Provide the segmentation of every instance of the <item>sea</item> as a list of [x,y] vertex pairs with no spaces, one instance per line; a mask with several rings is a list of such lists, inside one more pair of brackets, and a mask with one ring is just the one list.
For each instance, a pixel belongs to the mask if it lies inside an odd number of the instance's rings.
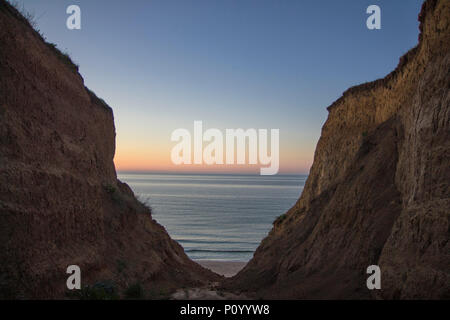
[[149,205],[152,209],[152,216],[159,223],[164,226],[172,238],[180,243],[189,257],[194,260],[209,260],[246,262],[250,260],[262,239],[266,237],[271,228],[274,220],[293,206],[302,192],[307,176],[303,175],[277,175],[273,176],[243,175],[181,174],[128,173],[118,173],[120,180],[127,183],[141,201]]

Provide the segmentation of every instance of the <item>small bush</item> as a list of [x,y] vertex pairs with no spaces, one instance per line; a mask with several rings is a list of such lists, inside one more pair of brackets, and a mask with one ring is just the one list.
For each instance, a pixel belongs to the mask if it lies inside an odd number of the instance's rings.
[[19,2],[15,0],[14,1],[10,1],[10,5],[17,10],[17,13],[21,15],[17,17],[23,19],[21,20],[25,20],[29,25],[30,26],[37,31],[36,29],[37,27],[37,23],[35,15],[35,13],[28,12],[25,8],[24,5],[20,6]]
[[104,185],[103,187],[105,191],[109,194],[114,194],[117,190],[114,186],[110,185]]
[[48,43],[46,42],[47,47],[49,47],[55,53],[59,60],[60,60],[69,67],[72,71],[77,72],[79,71],[79,66],[73,62],[70,56],[67,52],[64,52],[59,49],[56,44],[52,43]]
[[97,96],[93,91],[86,87],[85,88],[89,95],[91,99],[91,102],[94,103],[100,104],[101,106],[108,110],[112,110],[111,109],[107,103],[102,99]]
[[10,1],[9,6],[7,3],[6,6],[7,10],[20,21],[21,21],[30,27],[40,36],[47,46],[49,48],[53,51],[60,60],[70,68],[73,72],[78,73],[79,69],[78,65],[74,63],[67,52],[63,52],[57,48],[55,44],[46,42],[46,39],[42,32],[37,28],[38,24],[35,14],[27,11],[23,5],[21,7],[18,1]]
[[152,208],[147,203],[147,201],[140,200],[139,196],[136,199],[133,195],[129,195],[124,192],[122,192],[114,186],[110,185],[103,185],[104,190],[110,195],[112,200],[123,209],[127,207],[133,210],[138,213],[152,213]]
[[275,220],[273,224],[276,225],[281,224],[285,219],[286,221],[287,215],[288,214],[285,214],[281,215]]
[[168,300],[170,297],[170,292],[167,290],[161,287],[157,288],[154,287],[149,290],[147,295],[148,299],[153,300]]
[[128,287],[124,292],[125,298],[130,299],[143,299],[145,295],[144,292],[144,290],[142,286],[139,282],[136,282]]
[[126,200],[119,190],[114,186],[110,185],[104,185],[103,187],[107,194],[108,193],[110,195],[112,200],[121,207],[125,207],[126,203]]
[[143,198],[145,197],[137,195],[136,198],[139,205],[144,211],[146,211],[150,212],[150,215],[153,211],[151,210],[153,210],[149,203],[150,202],[149,197]]
[[71,291],[68,296],[76,299],[85,300],[115,300],[120,299],[115,286],[112,282],[107,281],[105,282],[99,282],[91,286],[85,286],[80,290],[75,291]]

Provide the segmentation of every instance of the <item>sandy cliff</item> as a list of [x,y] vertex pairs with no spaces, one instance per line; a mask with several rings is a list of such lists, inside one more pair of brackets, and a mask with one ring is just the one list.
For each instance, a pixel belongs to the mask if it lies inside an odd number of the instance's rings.
[[[234,278],[224,283],[225,288],[246,292],[257,297],[286,298],[450,298],[450,246],[449,242],[450,188],[450,0],[427,0],[420,15],[421,33],[418,46],[401,58],[398,68],[384,79],[350,89],[329,108],[329,115],[316,150],[314,163],[301,198],[291,210],[276,221],[270,234],[261,244],[250,263]],[[219,278],[188,259],[179,245],[170,239],[164,229],[152,220],[150,211],[136,200],[131,190],[117,179],[113,162],[115,138],[113,113],[110,107],[86,88],[74,64],[42,39],[16,11],[0,0],[0,298],[64,298],[67,265],[75,264],[81,267],[83,284],[112,280],[121,290],[138,281],[147,289],[160,292],[185,286],[198,286]],[[382,273],[382,291],[369,291],[366,286],[366,267],[373,264],[380,265]]]
[[[257,250],[254,257],[244,270],[224,286],[248,291],[264,297],[291,298],[450,298],[450,245],[449,241],[450,191],[450,0],[427,0],[419,16],[421,33],[418,46],[402,57],[396,70],[383,79],[349,89],[341,98],[328,108],[329,114],[316,149],[314,162],[303,193],[297,204],[286,214],[275,221],[273,229]],[[366,286],[366,267],[373,264],[380,265],[382,274],[382,291],[369,291]]]
[[112,109],[85,87],[77,68],[69,59],[43,40],[15,10],[1,0],[0,5],[0,298],[64,298],[67,276],[65,272],[68,265],[80,265],[82,273],[82,284],[87,285],[99,281],[113,281],[121,290],[138,281],[147,289],[159,292],[172,288],[199,284],[217,277],[188,259],[181,247],[170,239],[164,228],[153,221],[149,210],[136,200],[128,186],[117,180],[113,160],[115,149],[115,132]]

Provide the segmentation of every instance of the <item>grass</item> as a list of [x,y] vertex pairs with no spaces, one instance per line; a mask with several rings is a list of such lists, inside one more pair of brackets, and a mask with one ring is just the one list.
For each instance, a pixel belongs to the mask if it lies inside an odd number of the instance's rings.
[[150,213],[150,215],[153,211],[152,207],[149,205],[150,199],[149,197],[143,198],[145,197],[140,196],[136,196],[136,198],[140,206],[142,206],[144,209],[149,211]]
[[103,185],[104,189],[107,193],[112,195],[112,194],[116,193],[117,190],[116,187],[113,186],[108,184],[109,185],[104,185],[104,187]]
[[79,69],[79,65],[75,64],[68,53],[60,50],[55,43],[47,43],[46,38],[42,32],[38,28],[38,24],[37,20],[35,13],[27,11],[23,5],[21,7],[18,1],[8,1],[10,2],[5,1],[2,5],[15,17],[33,29],[36,33],[44,42],[51,51],[54,52],[58,59],[64,63],[72,72],[78,73]]
[[150,300],[168,300],[170,297],[170,292],[162,288],[153,288],[148,291],[147,296]]
[[124,295],[126,299],[138,300],[146,298],[145,297],[145,292],[143,287],[140,282],[137,282],[131,285],[125,290]]
[[69,54],[58,49],[56,44],[52,43],[45,42],[45,43],[56,55],[60,61],[61,61],[70,68],[73,72],[78,73],[79,69],[79,66],[73,62]]
[[[35,33],[55,55],[55,56],[75,74],[79,74],[79,65],[74,62],[67,51],[63,51],[58,48],[56,44],[47,42],[45,35],[38,29],[38,18],[36,18],[35,14],[27,11],[23,5],[21,6],[18,1],[13,0],[9,1],[0,0],[0,10],[7,12],[9,14],[33,30]],[[93,102],[98,104],[102,106],[106,109],[112,111],[108,104],[102,99],[96,96],[94,92],[85,87]]]
[[81,300],[117,300],[120,298],[117,292],[116,286],[113,282],[109,281],[105,281],[103,282],[99,282],[91,286],[84,286],[81,290],[71,291],[67,293],[68,297]]
[[148,205],[148,200],[144,200],[138,197],[134,197],[123,193],[116,187],[112,185],[106,184],[108,185],[103,185],[105,192],[110,195],[111,199],[120,207],[124,208],[128,206],[133,210],[138,213],[152,213],[152,209],[150,205]]
[[38,23],[34,12],[33,13],[26,10],[23,3],[21,7],[19,3],[20,2],[13,0],[8,3],[17,11],[15,16],[21,20],[28,23],[29,25],[30,26],[42,36],[43,36],[37,28]]
[[285,214],[280,215],[273,223],[274,225],[278,225],[282,223],[282,222],[286,220],[287,216],[286,212]]
[[140,281],[137,281],[128,286],[123,292],[122,297],[118,292],[117,288],[113,281],[107,280],[105,281],[98,282],[93,285],[89,285],[85,286],[80,290],[67,291],[66,296],[71,299],[82,300],[118,300],[122,298],[130,300],[140,300],[144,299],[157,300],[165,300],[170,298],[170,292],[160,287],[156,287],[146,291]]
[[124,207],[126,204],[126,200],[122,195],[120,191],[114,186],[107,184],[109,185],[104,185],[103,187],[107,194],[109,194],[112,200],[121,207]]
[[85,88],[91,98],[91,101],[99,103],[100,105],[106,109],[111,110],[111,109],[107,103],[102,99],[97,96],[93,91],[86,87]]

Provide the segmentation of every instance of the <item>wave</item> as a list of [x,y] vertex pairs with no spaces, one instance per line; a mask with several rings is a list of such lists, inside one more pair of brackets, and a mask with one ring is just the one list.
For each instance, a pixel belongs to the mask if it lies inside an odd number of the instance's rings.
[[187,249],[189,250],[185,250],[185,252],[190,253],[199,253],[203,252],[214,253],[252,253],[255,251],[249,250],[220,250],[202,249]]
[[205,244],[214,245],[218,244],[227,245],[251,245],[258,246],[259,244],[258,242],[254,242],[246,241],[242,240],[242,241],[237,240],[235,241],[224,240],[224,241],[217,240],[213,240],[193,239],[179,239],[175,238],[176,241],[183,244]]

